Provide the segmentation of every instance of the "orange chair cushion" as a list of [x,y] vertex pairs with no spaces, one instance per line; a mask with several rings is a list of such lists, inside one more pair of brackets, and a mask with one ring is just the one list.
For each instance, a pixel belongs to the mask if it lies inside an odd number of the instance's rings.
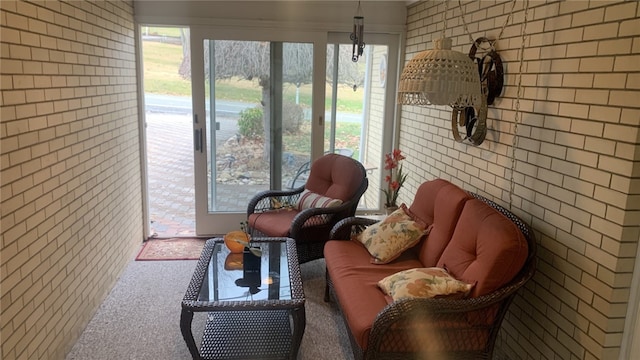
[[447,269],[454,277],[469,283],[477,283],[470,296],[474,297],[481,296],[496,290],[511,281],[522,268],[528,255],[528,245],[522,233],[512,221],[480,200],[472,199],[466,202],[463,209],[452,237],[438,262],[437,266]]
[[289,235],[291,224],[294,218],[299,212],[298,210],[287,208],[274,210],[259,213],[253,213],[249,215],[248,220],[249,226],[267,236],[274,237],[286,237]]
[[306,183],[305,188],[315,193],[334,199],[339,199],[345,202],[351,199],[362,183],[365,176],[357,160],[338,154],[328,154],[321,157],[312,163],[309,177]]

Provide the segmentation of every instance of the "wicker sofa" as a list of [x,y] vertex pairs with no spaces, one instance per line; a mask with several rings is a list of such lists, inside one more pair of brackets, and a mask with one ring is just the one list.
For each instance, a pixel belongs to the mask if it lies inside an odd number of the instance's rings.
[[[480,196],[467,192],[443,179],[426,182],[420,186],[411,205],[406,212],[417,220],[429,225],[430,232],[416,245],[403,252],[399,257],[385,264],[372,264],[372,254],[357,236],[377,221],[369,219],[353,217],[342,220],[333,229],[324,251],[327,277],[326,302],[333,298],[338,303],[351,339],[355,359],[487,359],[492,357],[495,341],[502,321],[517,290],[531,278],[535,270],[535,238],[530,228],[507,210]],[[378,281],[408,269],[433,267],[446,269],[452,276],[469,284],[471,290],[463,296],[422,297],[393,300],[379,288]]]

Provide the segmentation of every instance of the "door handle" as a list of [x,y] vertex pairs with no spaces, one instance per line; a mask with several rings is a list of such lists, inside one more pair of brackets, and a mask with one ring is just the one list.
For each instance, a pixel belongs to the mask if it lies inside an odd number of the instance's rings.
[[195,129],[194,132],[194,143],[195,151],[200,151],[201,153],[203,152],[202,133],[202,129]]

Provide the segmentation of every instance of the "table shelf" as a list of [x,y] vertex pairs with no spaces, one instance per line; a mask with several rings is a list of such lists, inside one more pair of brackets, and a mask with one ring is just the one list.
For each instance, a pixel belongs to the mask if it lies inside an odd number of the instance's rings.
[[285,359],[290,358],[292,334],[291,318],[288,310],[270,310],[268,311],[233,311],[213,312],[209,313],[207,324],[205,328],[200,353],[203,359],[211,360],[234,359]]

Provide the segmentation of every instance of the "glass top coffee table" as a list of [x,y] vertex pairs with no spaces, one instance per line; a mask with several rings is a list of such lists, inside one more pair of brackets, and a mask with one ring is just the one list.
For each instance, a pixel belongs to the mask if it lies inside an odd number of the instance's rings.
[[[303,336],[305,325],[304,295],[294,239],[286,238],[257,238],[252,241],[253,246],[260,248],[261,256],[257,256],[250,252],[230,253],[221,237],[207,240],[189,286],[183,299],[180,325],[183,337],[194,359],[295,359]],[[192,321],[195,312],[207,312],[208,316],[200,349],[196,345],[192,331]]]

